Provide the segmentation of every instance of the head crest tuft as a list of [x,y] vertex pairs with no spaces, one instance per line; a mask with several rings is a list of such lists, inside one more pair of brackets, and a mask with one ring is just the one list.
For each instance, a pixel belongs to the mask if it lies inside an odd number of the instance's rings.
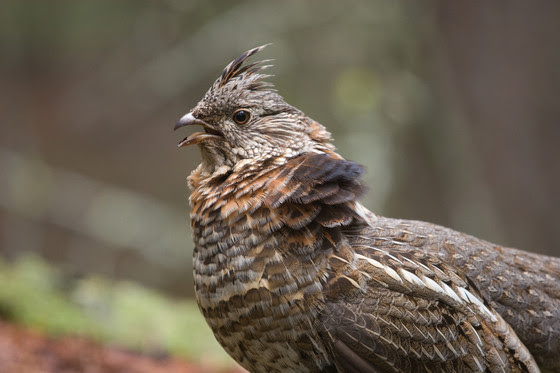
[[253,79],[249,88],[254,90],[268,87],[272,84],[260,80],[271,75],[259,74],[259,72],[271,66],[262,64],[272,61],[270,60],[264,60],[245,65],[244,64],[247,59],[271,44],[266,44],[246,51],[226,66],[217,80],[215,84],[215,88],[220,88],[233,79],[243,75],[246,77],[253,76],[257,79]]

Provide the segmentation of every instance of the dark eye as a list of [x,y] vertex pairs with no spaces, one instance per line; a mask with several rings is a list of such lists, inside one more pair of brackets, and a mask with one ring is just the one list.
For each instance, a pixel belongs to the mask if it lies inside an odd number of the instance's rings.
[[250,118],[250,112],[246,110],[242,109],[237,109],[233,114],[233,120],[238,124],[244,124],[248,122]]

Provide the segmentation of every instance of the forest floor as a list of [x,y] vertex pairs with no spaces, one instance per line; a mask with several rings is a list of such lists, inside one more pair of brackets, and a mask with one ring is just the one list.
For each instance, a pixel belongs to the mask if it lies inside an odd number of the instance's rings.
[[7,373],[122,373],[196,373],[217,372],[225,373],[244,372],[239,368],[218,368],[200,363],[190,363],[179,358],[174,358],[162,353],[143,354],[113,346],[105,346],[82,337],[57,337],[47,336],[37,331],[24,327],[0,321],[0,372]]
[[0,373],[104,373],[185,372],[226,373],[242,371],[216,341],[193,299],[174,298],[130,281],[114,280],[94,275],[77,277],[68,275],[38,257],[22,257],[13,261],[0,260]]

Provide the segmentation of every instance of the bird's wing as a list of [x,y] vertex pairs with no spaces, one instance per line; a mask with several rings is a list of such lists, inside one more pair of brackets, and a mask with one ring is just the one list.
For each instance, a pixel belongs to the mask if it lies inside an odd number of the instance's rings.
[[333,261],[347,260],[348,264],[344,272],[334,271],[326,289],[327,299],[320,326],[323,341],[333,353],[338,370],[352,372],[408,372],[412,371],[471,372],[539,372],[538,368],[531,355],[510,327],[495,310],[485,303],[474,285],[458,270],[425,253],[413,253],[405,247],[391,251],[377,250],[373,247],[353,247],[353,258],[340,250],[341,255],[334,255]]

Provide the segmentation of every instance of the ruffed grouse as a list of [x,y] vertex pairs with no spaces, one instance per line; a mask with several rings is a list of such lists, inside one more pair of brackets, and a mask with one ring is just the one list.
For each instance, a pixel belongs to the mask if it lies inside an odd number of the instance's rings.
[[539,368],[560,373],[560,259],[502,247],[453,230],[425,222],[385,218],[369,211],[357,201],[364,189],[359,179],[363,168],[335,153],[330,134],[324,127],[284,101],[265,79],[263,61],[247,64],[246,59],[264,47],[247,51],[228,65],[195,108],[181,118],[175,128],[198,124],[205,130],[186,137],[178,146],[198,144],[203,161],[188,177],[194,245],[194,278],[197,303],[219,342],[234,359],[251,372],[539,372]]

